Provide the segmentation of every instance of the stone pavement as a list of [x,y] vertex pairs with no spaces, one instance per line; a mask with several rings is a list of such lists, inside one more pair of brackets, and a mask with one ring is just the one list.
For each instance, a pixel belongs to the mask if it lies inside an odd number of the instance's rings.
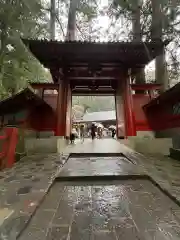
[[60,177],[65,176],[98,176],[96,175],[103,176],[126,175],[133,174],[137,172],[137,166],[133,164],[133,163],[123,156],[113,156],[109,157],[103,156],[83,156],[82,158],[80,154],[80,157],[70,157],[68,161],[62,170],[59,175]]
[[57,182],[52,188],[30,223],[29,227],[25,230],[23,234],[19,239],[23,239],[30,240],[34,239],[39,240],[58,240],[62,239],[67,240],[131,240],[137,239],[148,240],[150,239],[161,240],[171,239],[176,240],[180,239],[180,210],[178,206],[167,197],[164,197],[163,193],[148,181],[135,181],[130,180],[126,181],[114,181],[111,185],[104,182],[85,182],[81,183],[75,182],[71,184],[67,182]]
[[37,207],[40,203],[46,194],[49,188],[66,160],[67,156],[62,156],[55,154],[45,155],[41,154],[32,156],[25,157],[19,162],[11,169],[7,169],[0,172],[0,240],[15,240],[20,232],[25,226],[34,212]]
[[[19,239],[55,240],[64,239],[70,240],[79,239],[101,240],[116,239],[136,239],[143,240],[156,239],[160,240],[164,239],[180,239],[180,210],[179,205],[166,195],[162,189],[167,190],[177,198],[180,191],[178,186],[180,179],[177,175],[180,165],[178,162],[161,156],[157,159],[149,157],[145,157],[140,154],[136,153],[112,139],[106,139],[104,140],[87,141],[83,144],[79,143],[66,149],[66,153],[73,152],[57,178],[49,193],[28,226],[22,234]],[[145,174],[156,180],[161,188],[157,187],[154,182],[147,179],[139,179],[113,180],[109,181],[109,177],[120,176],[124,175],[128,176],[134,174],[137,176]],[[113,154],[110,158],[110,153],[115,153],[123,152],[131,161],[125,157]],[[97,154],[100,153],[108,153],[107,157]],[[101,177],[96,181],[95,176]],[[96,153],[98,157],[94,157]],[[175,181],[175,185],[171,184]]]
[[65,149],[65,153],[117,153],[127,151],[125,146],[121,144],[120,146],[119,142],[113,139],[96,139],[93,141],[90,139],[84,139],[86,140],[82,143],[79,141],[76,142],[78,143],[74,145],[70,145]]
[[101,153],[117,153],[121,152],[133,162],[137,166],[133,166],[133,168],[136,168],[136,172],[140,174],[145,174],[149,176],[160,185],[163,189],[167,191],[175,198],[180,202],[180,178],[179,174],[180,170],[180,162],[171,158],[167,156],[160,155],[146,156],[136,152],[126,146],[122,144],[118,141],[111,139],[97,139],[93,142],[89,139],[82,144],[78,142],[75,146],[71,145],[67,148],[65,152],[68,153],[72,152],[73,153]]
[[[1,173],[0,198],[1,207],[0,212],[0,240],[15,240],[21,231],[20,239],[45,240],[74,239],[140,239],[180,239],[179,231],[180,225],[180,210],[179,205],[166,195],[152,182],[147,179],[127,180],[113,180],[108,177],[121,176],[128,176],[132,175],[141,176],[147,175],[157,182],[162,189],[168,192],[178,200],[180,200],[180,179],[179,175],[180,163],[167,157],[161,156],[154,157],[141,155],[112,139],[103,139],[94,141],[88,140],[83,143],[79,143],[67,147],[63,156],[53,155],[46,156],[38,155],[25,160],[24,163],[20,162],[12,170],[7,170]],[[77,176],[89,176],[88,181],[84,179],[76,179]],[[61,168],[68,157],[69,153],[73,153],[66,164]],[[31,221],[27,224],[35,210],[39,206]],[[95,176],[101,177],[97,181],[93,180]],[[99,153],[109,154],[107,156],[99,155]],[[50,192],[46,195],[47,191],[51,185]],[[21,233],[26,225],[28,227]],[[125,156],[119,154],[121,151]],[[40,206],[42,198],[44,200]],[[7,220],[3,221],[6,216]],[[69,181],[74,177],[73,181]]]

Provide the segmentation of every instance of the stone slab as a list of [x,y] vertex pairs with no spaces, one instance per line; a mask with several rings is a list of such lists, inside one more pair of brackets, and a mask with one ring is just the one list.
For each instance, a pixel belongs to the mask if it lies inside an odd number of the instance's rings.
[[169,192],[175,199],[180,202],[180,180],[179,176],[180,166],[180,162],[173,159],[160,153],[146,154],[139,153],[135,151],[123,142],[128,140],[119,140],[119,141],[111,139],[99,139],[94,141],[89,140],[85,140],[83,144],[79,142],[73,145],[68,146],[66,149],[67,154],[71,152],[76,153],[90,153],[88,152],[95,153],[123,153],[129,158],[138,166],[138,170],[139,174],[143,174],[148,175],[161,186],[164,190]]
[[[139,180],[135,181],[130,180],[126,181],[114,181],[111,185],[106,181],[92,185],[91,182],[84,182],[82,185],[76,182],[69,184],[68,182],[64,183],[57,183],[54,185],[55,189],[51,188],[49,195],[47,195],[44,201],[44,205],[40,206],[35,215],[28,226],[19,238],[21,240],[28,239],[29,232],[31,231],[31,239],[37,239],[37,236],[42,236],[37,240],[52,240],[67,239],[72,240],[76,239],[105,240],[129,239],[133,240],[137,239],[142,240],[147,239],[170,240],[179,239],[180,235],[180,220],[177,216],[180,211],[179,206],[166,196],[156,187],[150,181],[144,180]],[[50,204],[51,200],[54,214],[48,218],[49,222],[41,221],[36,225],[36,215],[43,217],[46,210],[44,207],[46,200]],[[54,197],[58,197],[58,202],[53,205]],[[35,225],[37,231],[32,231]]]
[[136,165],[135,165],[127,159],[128,158],[118,156],[116,157],[88,157],[85,155],[83,159],[82,154],[80,158],[76,157],[77,158],[70,157],[68,161],[65,165],[61,172],[60,171],[59,177],[66,176],[92,176],[96,175],[100,176],[109,175],[120,175],[137,173],[136,169]]

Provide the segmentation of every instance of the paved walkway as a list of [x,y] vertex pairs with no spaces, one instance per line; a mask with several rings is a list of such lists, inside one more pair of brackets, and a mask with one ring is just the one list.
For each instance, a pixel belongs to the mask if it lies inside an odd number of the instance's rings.
[[41,202],[55,178],[59,172],[66,160],[67,156],[61,156],[57,154],[50,154],[48,155],[38,154],[33,156],[25,157],[19,162],[11,169],[7,169],[0,172],[0,240],[15,240],[19,234],[31,217],[37,207]]
[[[78,239],[117,239],[180,239],[180,209],[178,205],[168,197],[148,179],[126,180],[112,180],[108,177],[133,175],[140,176],[149,175],[152,179],[158,183],[161,188],[167,191],[175,198],[180,201],[180,179],[179,174],[180,166],[179,162],[160,155],[156,158],[146,157],[133,151],[125,146],[112,139],[97,140],[93,142],[89,139],[83,143],[79,143],[67,147],[63,156],[53,155],[38,155],[27,158],[17,164],[13,169],[4,171],[0,175],[0,240],[15,240],[26,225],[27,227],[18,239],[23,240],[53,240],[66,239],[71,240]],[[28,225],[27,224],[38,205],[40,206]],[[72,177],[84,177],[90,177],[87,179],[75,179],[71,182]],[[65,163],[69,153],[74,153],[70,159]],[[108,157],[102,156],[103,153],[112,153]],[[94,181],[93,176],[100,177],[98,180]],[[42,204],[40,204],[45,195],[46,197]],[[119,155],[121,151],[126,157]],[[46,194],[51,185],[50,193]],[[88,155],[84,153],[91,153],[95,155]],[[96,153],[99,157],[95,158]]]
[[[127,180],[113,180],[109,181],[109,177],[129,175],[135,174],[137,176],[146,174],[157,180],[160,187],[165,188],[172,192],[173,186],[166,178],[168,174],[174,172],[174,177],[172,175],[171,180],[175,178],[180,185],[180,179],[176,174],[180,164],[173,160],[162,158],[158,160],[146,158],[141,155],[136,153],[112,139],[89,141],[88,139],[84,144],[79,143],[66,149],[66,153],[75,152],[65,165],[59,174],[57,180],[53,186],[27,228],[21,236],[20,240],[42,239],[51,240],[68,239],[66,240],[83,239],[98,240],[137,239],[141,240],[158,239],[156,240],[176,239],[180,238],[180,207],[153,183],[155,182],[145,179]],[[116,153],[121,152],[131,157],[132,162],[123,156],[108,155],[108,157],[98,155],[98,153]],[[177,193],[180,193],[180,187],[176,185]],[[99,176],[98,181],[94,176]],[[165,163],[166,168],[162,167]],[[85,176],[85,178],[76,178]],[[94,157],[96,153],[98,157]]]
[[83,142],[77,141],[74,145],[70,145],[66,148],[65,152],[68,153],[116,153],[130,151],[130,148],[128,151],[128,148],[124,146],[126,145],[121,144],[117,141],[113,139],[96,139],[93,141],[90,139],[85,139],[85,142],[81,143]]
[[126,175],[132,174],[136,172],[137,172],[137,166],[132,163],[134,162],[132,162],[123,156],[107,156],[109,157],[101,156],[83,156],[82,158],[80,154],[80,157],[71,157],[60,173],[59,176],[89,176],[103,176]]
[[50,192],[47,196],[30,223],[28,227],[20,238],[20,240],[45,240],[58,240],[62,239],[67,240],[125,240],[155,240],[165,240],[169,239],[178,240],[180,237],[180,220],[179,207],[167,197],[157,188],[148,181],[136,180],[137,181],[127,180],[125,181],[114,181],[113,183],[97,182],[82,182],[84,183],[75,182],[71,183],[67,182],[62,183],[58,182],[52,187]]

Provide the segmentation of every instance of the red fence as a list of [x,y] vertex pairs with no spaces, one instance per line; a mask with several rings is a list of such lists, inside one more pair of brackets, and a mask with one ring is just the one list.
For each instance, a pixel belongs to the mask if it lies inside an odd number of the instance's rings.
[[1,145],[0,160],[0,169],[7,168],[8,168],[12,167],[15,161],[16,146],[18,141],[18,129],[16,128],[4,128],[3,131],[3,135],[0,136]]

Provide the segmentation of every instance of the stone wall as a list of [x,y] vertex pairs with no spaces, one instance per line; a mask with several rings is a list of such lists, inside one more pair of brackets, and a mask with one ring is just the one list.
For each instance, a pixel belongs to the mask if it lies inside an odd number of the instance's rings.
[[170,153],[170,148],[172,148],[172,139],[170,138],[159,138],[145,137],[141,137],[135,136],[137,137],[128,137],[128,139],[123,143],[138,152],[140,152],[146,154],[156,154],[169,155]]
[[39,153],[45,152],[46,153],[51,153],[58,152],[54,149],[57,149],[53,146],[55,145],[55,140],[51,139],[51,140],[49,139],[53,137],[54,133],[50,131],[38,132],[33,130],[29,130],[21,128],[19,128],[18,135],[18,142],[16,148],[16,159],[18,160],[22,157],[27,154],[38,153],[39,150]]
[[64,137],[60,137],[50,136],[52,137],[44,138],[26,138],[25,141],[25,148],[28,155],[39,153],[62,153],[67,144],[66,140]]

